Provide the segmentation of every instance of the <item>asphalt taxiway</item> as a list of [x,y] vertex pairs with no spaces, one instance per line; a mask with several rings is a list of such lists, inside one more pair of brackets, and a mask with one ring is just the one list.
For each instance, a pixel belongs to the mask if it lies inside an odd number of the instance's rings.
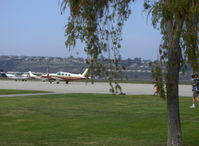
[[[28,90],[37,90],[48,91],[58,93],[110,93],[109,90],[110,88],[109,83],[100,82],[96,82],[93,84],[89,82],[88,83],[82,82],[69,82],[69,84],[65,84],[64,82],[59,83],[61,84],[56,84],[55,82],[51,84],[49,82],[33,81],[21,82],[23,81],[4,80],[0,80],[0,89],[9,89]],[[122,88],[122,92],[126,93],[128,95],[152,95],[154,92],[154,85],[152,84],[147,84],[127,83],[120,83],[120,84]],[[182,96],[192,96],[191,85],[179,85],[179,95]]]

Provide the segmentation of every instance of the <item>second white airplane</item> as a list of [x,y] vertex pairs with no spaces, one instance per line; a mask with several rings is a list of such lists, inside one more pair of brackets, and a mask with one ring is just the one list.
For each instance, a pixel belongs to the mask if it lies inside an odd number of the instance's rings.
[[0,72],[0,77],[9,78],[10,79],[14,79],[16,81],[20,80],[23,81],[27,81],[30,77],[28,73],[19,74],[17,73],[10,73]]
[[44,80],[48,80],[51,84],[53,81],[57,81],[56,82],[58,85],[60,81],[65,81],[65,82],[67,85],[69,81],[79,80],[83,80],[88,78],[88,69],[84,69],[86,70],[81,74],[77,74],[66,72],[60,72],[47,74],[39,76],[35,75],[30,71],[29,70],[29,74],[31,78],[40,79],[44,81]]

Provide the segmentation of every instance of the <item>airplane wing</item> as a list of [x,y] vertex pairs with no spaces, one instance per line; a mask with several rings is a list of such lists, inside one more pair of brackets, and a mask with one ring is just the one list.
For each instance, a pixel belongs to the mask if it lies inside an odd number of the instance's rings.
[[59,77],[53,76],[49,76],[50,81],[51,80],[55,80],[62,81],[65,80]]

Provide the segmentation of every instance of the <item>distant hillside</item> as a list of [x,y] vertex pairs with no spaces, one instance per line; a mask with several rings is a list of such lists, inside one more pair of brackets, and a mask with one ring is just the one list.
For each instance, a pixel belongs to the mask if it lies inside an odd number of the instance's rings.
[[[53,57],[40,57],[32,56],[34,57],[24,56],[0,56],[0,69],[5,71],[20,72],[26,72],[30,70],[34,72],[42,72],[44,73],[51,72],[66,71],[76,73],[81,73],[87,66],[84,59],[82,58],[75,58],[71,57],[67,58]],[[130,80],[152,80],[152,73],[151,73],[153,62],[150,60],[144,60],[140,58],[133,58],[135,59],[130,59],[122,60],[122,64],[126,69],[124,73],[128,78]],[[181,72],[181,74],[180,78],[183,80],[189,80],[190,78],[191,70],[190,68],[186,69],[184,76]]]
[[86,64],[85,64],[83,59],[81,58],[68,58],[50,57],[37,57],[19,56],[0,56],[0,69],[2,69],[5,71],[26,72],[30,70],[36,72],[48,72],[67,71],[73,72],[75,73],[85,69],[86,68]]

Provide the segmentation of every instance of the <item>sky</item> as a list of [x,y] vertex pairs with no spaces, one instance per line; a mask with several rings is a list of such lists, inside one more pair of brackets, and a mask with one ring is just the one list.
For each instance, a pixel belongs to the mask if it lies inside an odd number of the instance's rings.
[[[79,43],[77,45],[73,50],[69,51],[69,49],[65,47],[65,42],[66,38],[64,36],[65,26],[67,22],[68,13],[61,15],[59,4],[59,0],[0,0],[0,55],[6,55],[29,56],[40,56],[65,57],[73,56],[78,57],[87,57],[83,50],[83,45]],[[125,24],[123,30],[123,35],[122,48],[120,51],[122,58],[123,59],[139,57],[146,59],[154,60],[157,59],[158,49],[159,45],[161,41],[161,36],[159,31],[153,28],[149,17],[147,22],[147,14],[143,8],[143,0],[137,0],[131,7],[132,13],[128,20]]]

